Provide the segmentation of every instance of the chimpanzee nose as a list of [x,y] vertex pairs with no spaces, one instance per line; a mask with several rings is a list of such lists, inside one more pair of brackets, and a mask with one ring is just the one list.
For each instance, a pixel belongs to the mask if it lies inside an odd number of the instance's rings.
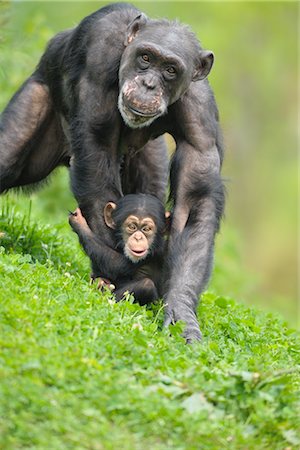
[[139,231],[137,231],[134,236],[134,237],[136,241],[140,241],[143,237],[143,233]]
[[151,89],[151,90],[155,88],[155,80],[154,76],[150,75],[149,76],[145,76],[143,79],[143,84],[146,88]]

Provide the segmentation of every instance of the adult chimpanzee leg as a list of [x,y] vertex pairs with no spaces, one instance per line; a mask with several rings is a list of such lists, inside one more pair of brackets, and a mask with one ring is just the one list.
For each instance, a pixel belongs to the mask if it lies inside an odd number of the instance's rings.
[[69,158],[68,153],[69,149],[64,139],[61,127],[54,113],[47,85],[43,83],[33,75],[24,84],[14,96],[0,117],[0,193],[10,188],[34,183],[43,179],[57,166],[62,163],[67,163]]
[[141,193],[154,195],[164,203],[166,198],[166,193],[168,178],[168,172],[169,160],[167,148],[165,140],[163,136],[150,141],[139,151],[135,155],[130,155],[130,151],[125,157],[122,166],[122,186],[124,195],[131,193],[134,194]]
[[213,257],[214,237],[218,228],[223,209],[224,198],[222,182],[219,175],[220,161],[218,150],[214,147],[201,152],[185,142],[178,146],[172,165],[171,180],[171,195],[174,201],[174,209],[168,258],[169,278],[167,284],[167,292],[165,297],[166,305],[166,325],[182,319],[186,324],[184,334],[188,342],[202,338],[196,316],[196,310],[199,295],[204,289],[209,278],[211,270]]

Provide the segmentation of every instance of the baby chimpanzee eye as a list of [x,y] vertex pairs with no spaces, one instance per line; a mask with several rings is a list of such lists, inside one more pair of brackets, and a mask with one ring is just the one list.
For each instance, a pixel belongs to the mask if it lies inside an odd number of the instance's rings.
[[137,228],[136,224],[132,223],[129,223],[128,225],[128,229],[133,232],[137,230]]

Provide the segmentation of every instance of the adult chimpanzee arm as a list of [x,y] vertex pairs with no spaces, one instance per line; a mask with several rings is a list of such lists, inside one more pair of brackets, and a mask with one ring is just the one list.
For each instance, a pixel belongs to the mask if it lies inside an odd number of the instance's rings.
[[[166,304],[166,325],[182,319],[186,325],[184,334],[188,342],[202,338],[196,316],[196,310],[199,295],[204,289],[211,273],[215,233],[218,229],[224,203],[224,195],[220,172],[222,157],[222,151],[217,111],[213,97],[206,81],[199,81],[202,85],[200,90],[196,82],[176,107],[176,113],[181,125],[174,134],[177,142],[177,149],[172,163],[171,174],[171,196],[174,201],[173,219],[169,246],[168,263],[169,276],[165,298]],[[202,92],[200,99],[198,92]]]
[[95,80],[91,80],[87,74],[81,78],[77,109],[72,113],[70,129],[71,143],[73,154],[70,168],[72,188],[82,213],[91,229],[95,233],[94,238],[99,243],[94,252],[91,245],[81,242],[91,260],[95,276],[100,276],[111,279],[113,273],[115,278],[130,272],[131,265],[125,257],[113,249],[114,245],[111,232],[105,224],[103,218],[104,205],[109,201],[117,201],[122,195],[120,176],[120,164],[118,152],[118,145],[120,130],[120,118],[117,110],[115,89],[108,89],[104,92],[100,89],[103,82],[100,76]]

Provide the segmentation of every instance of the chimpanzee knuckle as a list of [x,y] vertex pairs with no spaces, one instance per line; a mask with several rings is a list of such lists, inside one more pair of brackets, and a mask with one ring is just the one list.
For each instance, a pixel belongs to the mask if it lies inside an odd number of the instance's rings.
[[172,324],[175,324],[175,320],[173,319],[172,312],[167,310],[166,309],[165,316],[163,326],[166,327],[167,327]]
[[186,340],[187,345],[188,344],[192,344],[198,341],[201,341],[202,339],[202,334],[198,325],[197,323],[197,326],[191,326],[188,324],[187,324],[183,332],[183,336]]
[[170,307],[167,305],[165,314],[164,327],[166,327],[179,321],[183,322],[185,324],[184,327],[183,336],[186,340],[187,343],[192,343],[196,341],[201,341],[202,336],[196,316],[194,311],[184,305],[176,304],[176,302],[170,305],[173,305]]

